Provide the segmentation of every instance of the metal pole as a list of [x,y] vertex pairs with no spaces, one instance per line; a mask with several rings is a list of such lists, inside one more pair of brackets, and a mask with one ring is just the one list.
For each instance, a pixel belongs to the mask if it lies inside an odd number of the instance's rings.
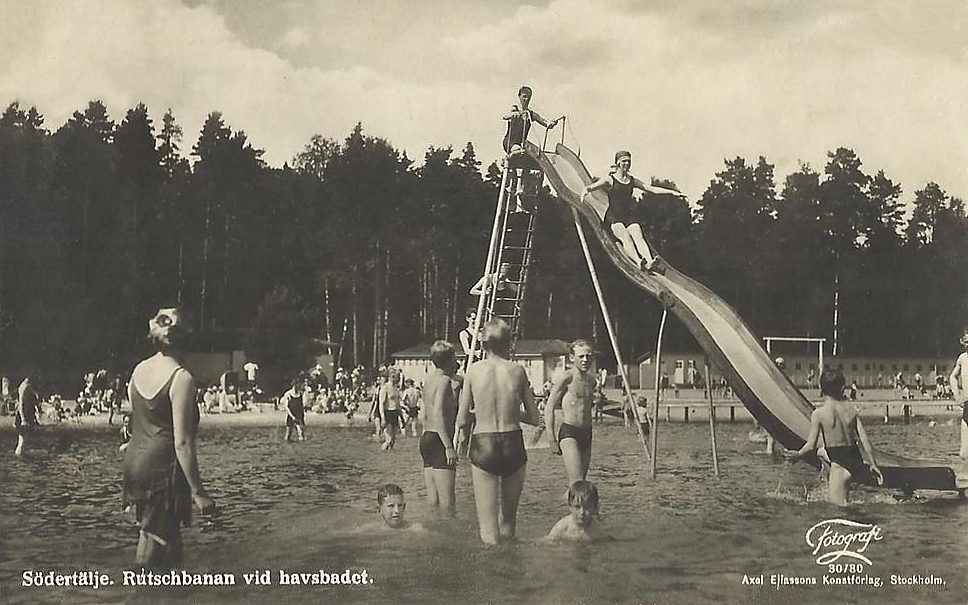
[[[495,250],[502,221],[503,211],[507,198],[507,184],[510,167],[506,165],[503,172],[501,186],[490,239],[484,274],[487,278],[493,271],[492,266],[494,262]],[[480,330],[486,297],[488,292],[486,279],[485,286],[479,298],[473,330],[470,353],[467,357],[465,365],[465,372],[473,361],[474,352],[478,342],[478,335]]]
[[710,369],[708,359],[705,364],[705,372],[709,422],[710,426],[711,441],[713,462],[714,473],[717,477],[720,475],[718,457],[718,452],[716,434],[716,428],[715,411],[712,392],[710,385]]
[[[668,309],[664,308],[660,323],[657,340],[655,360],[655,387],[652,419],[658,418],[660,392],[661,352],[662,339],[668,311]],[[650,456],[651,464],[650,474],[653,481],[656,477],[657,473],[657,423],[653,421],[650,445],[651,445],[651,452]]]
[[642,428],[638,410],[629,382],[627,372],[621,354],[611,320],[600,285],[597,274],[587,243],[577,210],[572,209],[575,225],[591,278],[603,315],[606,328],[623,383],[623,389],[635,420],[636,428],[645,451],[648,456],[649,452]]

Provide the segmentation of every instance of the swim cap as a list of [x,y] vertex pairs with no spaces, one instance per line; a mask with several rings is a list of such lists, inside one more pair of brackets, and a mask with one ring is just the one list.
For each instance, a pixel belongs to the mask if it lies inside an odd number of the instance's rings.
[[631,153],[626,150],[620,150],[615,153],[615,164],[618,164],[621,159],[627,157],[631,160]]

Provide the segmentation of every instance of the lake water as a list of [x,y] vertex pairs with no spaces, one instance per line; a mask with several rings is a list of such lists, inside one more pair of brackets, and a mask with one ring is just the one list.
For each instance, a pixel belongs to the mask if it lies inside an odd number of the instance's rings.
[[[536,542],[567,510],[563,500],[565,481],[561,460],[546,449],[532,449],[518,523],[520,543],[485,549],[478,540],[468,462],[462,461],[458,474],[458,520],[437,522],[425,513],[417,439],[404,438],[393,453],[381,452],[365,427],[312,430],[306,443],[285,444],[281,427],[204,427],[200,437],[202,474],[223,512],[216,525],[201,523],[185,531],[187,570],[234,574],[240,586],[199,588],[121,587],[122,570],[131,567],[138,530],[119,509],[120,461],[113,429],[48,428],[23,461],[11,456],[15,435],[9,427],[0,428],[0,602],[19,603],[298,603],[307,602],[360,603],[965,603],[968,592],[968,506],[954,494],[926,493],[920,498],[899,503],[889,492],[855,489],[857,504],[843,510],[819,502],[819,474],[804,464],[793,465],[760,453],[763,445],[747,440],[748,422],[718,425],[721,477],[713,476],[707,424],[660,423],[658,481],[650,481],[646,459],[634,431],[613,423],[596,428],[590,478],[601,492],[601,521],[618,540],[599,544],[540,544]],[[815,523],[838,518],[879,526],[882,538],[862,553],[872,561],[856,577],[884,579],[884,587],[822,585],[827,568],[817,564],[804,535]],[[942,423],[930,427],[926,420],[909,425],[872,426],[874,444],[896,454],[906,444],[909,455],[951,463],[957,456],[958,426]],[[379,484],[398,482],[407,493],[407,517],[428,527],[425,533],[358,532],[355,528],[377,520],[375,494]],[[23,571],[99,570],[120,584],[103,589],[20,586]],[[279,586],[278,572],[344,571],[366,570],[375,581],[365,586]],[[891,574],[941,577],[944,586],[890,586]],[[816,579],[817,586],[770,586],[772,574]],[[244,586],[242,573],[270,569],[272,586]],[[763,575],[765,586],[744,585],[743,577],[758,578]],[[843,557],[838,563],[860,563]]]

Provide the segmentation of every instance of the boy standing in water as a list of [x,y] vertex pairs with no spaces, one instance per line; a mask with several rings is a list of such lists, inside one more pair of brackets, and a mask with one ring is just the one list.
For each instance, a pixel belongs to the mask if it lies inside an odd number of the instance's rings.
[[454,347],[446,341],[437,341],[431,346],[430,356],[435,368],[425,382],[424,429],[419,445],[419,449],[423,462],[428,504],[431,508],[444,510],[450,516],[455,515],[455,499],[456,455],[453,443],[456,422],[457,404],[453,381],[457,366]]
[[[595,350],[587,340],[577,340],[569,345],[572,367],[555,381],[545,411],[545,423],[548,428],[548,436],[552,453],[563,457],[567,477],[569,486],[586,478],[591,456],[592,426],[592,413],[596,381],[592,368]],[[562,410],[562,423],[556,427],[555,422],[555,410],[559,406]]]
[[810,432],[805,444],[796,454],[801,457],[816,449],[819,457],[830,465],[828,485],[828,501],[844,507],[848,502],[851,479],[860,480],[870,474],[880,485],[884,481],[865,430],[855,407],[844,401],[845,378],[841,372],[836,370],[825,370],[820,377],[821,394],[823,398],[822,405],[812,412]]
[[[507,323],[499,318],[492,318],[483,327],[482,345],[485,352],[484,360],[472,364],[467,371],[459,400],[459,408],[456,422],[458,427],[458,443],[464,444],[470,431],[469,457],[472,463],[472,473],[480,536],[484,544],[495,545],[501,539],[515,539],[516,513],[524,483],[527,458],[520,422],[538,425],[539,415],[524,367],[508,360],[511,335]],[[472,410],[474,415],[474,425],[471,429]]]
[[968,481],[968,385],[961,381],[968,376],[968,326],[963,330],[960,340],[962,352],[957,359],[949,378],[949,385],[955,402],[962,406],[962,418],[960,424],[960,450],[959,454],[962,464],[962,468],[959,474],[959,479]]

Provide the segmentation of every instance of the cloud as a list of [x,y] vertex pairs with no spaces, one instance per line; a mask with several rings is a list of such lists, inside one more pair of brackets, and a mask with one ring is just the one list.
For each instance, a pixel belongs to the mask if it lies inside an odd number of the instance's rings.
[[[265,148],[267,161],[278,166],[298,152],[314,132],[341,139],[361,119],[367,132],[383,137],[418,159],[430,145],[459,147],[471,140],[484,161],[496,160],[504,127],[500,119],[522,83],[535,87],[535,107],[548,117],[569,115],[569,141],[581,146],[593,173],[609,163],[615,148],[631,148],[638,175],[672,178],[695,199],[727,157],[764,155],[777,165],[778,181],[802,160],[822,168],[826,152],[842,145],[854,148],[871,174],[882,168],[910,193],[932,178],[957,195],[968,196],[966,118],[960,102],[968,96],[968,81],[962,75],[961,25],[951,25],[942,12],[925,9],[914,15],[900,3],[837,3],[822,11],[813,3],[788,0],[776,6],[750,0],[715,4],[686,0],[674,5],[555,0],[544,6],[505,6],[488,20],[449,4],[440,21],[428,22],[434,10],[382,12],[375,30],[366,29],[366,14],[357,14],[352,22],[333,20],[327,11],[280,11],[270,40],[245,35],[247,13],[233,13],[230,22],[211,2],[186,6],[174,0],[146,4],[114,0],[10,4],[0,24],[0,101],[17,100],[40,107],[54,128],[92,99],[101,98],[117,118],[137,102],[146,102],[157,120],[170,106],[187,134],[183,149],[190,148],[209,110],[220,110],[231,127],[245,130],[254,145]],[[341,60],[313,56],[326,38],[351,52]],[[404,38],[378,35],[396,23]],[[356,28],[366,47],[351,44]],[[442,39],[427,33],[435,30],[453,32]]]
[[305,47],[309,45],[312,39],[307,28],[299,26],[288,29],[280,41],[280,45],[284,48],[291,49],[296,49]]

